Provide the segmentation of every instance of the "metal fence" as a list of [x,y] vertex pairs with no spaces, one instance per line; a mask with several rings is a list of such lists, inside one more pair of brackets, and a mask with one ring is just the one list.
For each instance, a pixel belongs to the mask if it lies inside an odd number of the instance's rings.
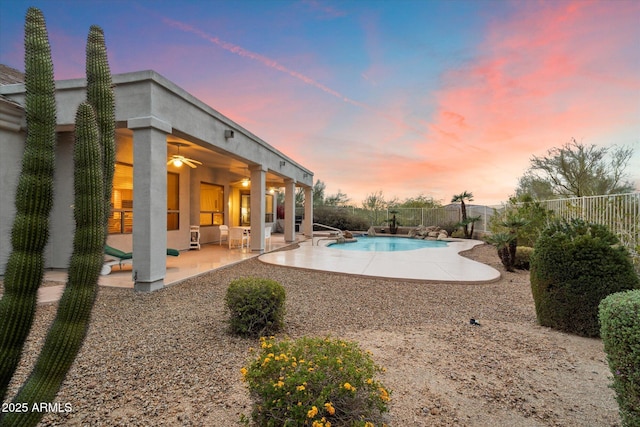
[[[591,222],[605,225],[620,238],[621,242],[636,255],[640,247],[640,192],[624,194],[548,200],[539,202],[543,207],[554,212],[555,216],[567,219],[578,218]],[[371,226],[386,226],[394,214],[399,225],[405,227],[415,227],[419,225],[437,225],[443,227],[452,226],[461,220],[460,205],[448,205],[443,207],[430,209],[424,208],[403,208],[379,210],[371,210],[349,206],[333,207],[322,206],[322,209],[335,209],[348,212],[365,220]],[[467,217],[481,217],[475,224],[475,231],[484,234],[491,234],[490,225],[491,217],[495,215],[503,215],[510,209],[514,209],[515,205],[507,204],[488,206],[467,204]]]

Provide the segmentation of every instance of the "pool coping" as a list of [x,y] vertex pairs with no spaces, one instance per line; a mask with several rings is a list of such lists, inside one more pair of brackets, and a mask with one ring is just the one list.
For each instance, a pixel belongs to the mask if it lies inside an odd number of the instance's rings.
[[258,259],[265,263],[295,268],[369,277],[433,283],[479,284],[495,282],[501,278],[501,273],[492,267],[462,256],[459,254],[485,242],[476,240],[462,239],[446,239],[449,244],[446,248],[426,248],[396,252],[364,252],[325,247],[329,242],[324,240],[323,245],[314,245],[312,240],[301,242],[298,248],[261,255]]

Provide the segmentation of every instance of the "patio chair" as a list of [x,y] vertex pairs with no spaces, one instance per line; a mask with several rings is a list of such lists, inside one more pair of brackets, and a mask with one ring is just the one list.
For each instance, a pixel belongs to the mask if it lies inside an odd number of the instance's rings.
[[219,227],[220,237],[219,244],[220,246],[223,240],[223,236],[227,241],[229,238],[229,227],[226,225],[220,225]]
[[[112,266],[119,265],[120,269],[122,269],[122,266],[128,264],[132,264],[133,256],[132,252],[125,252],[107,245],[105,245],[105,253],[106,259],[101,270],[101,275],[109,275],[112,269]],[[165,253],[169,256],[179,256],[179,251],[175,249],[167,249]]]
[[228,237],[229,249],[239,244],[242,249],[246,240],[247,246],[248,249],[249,245],[249,236],[245,232],[244,228],[240,227],[230,227]]

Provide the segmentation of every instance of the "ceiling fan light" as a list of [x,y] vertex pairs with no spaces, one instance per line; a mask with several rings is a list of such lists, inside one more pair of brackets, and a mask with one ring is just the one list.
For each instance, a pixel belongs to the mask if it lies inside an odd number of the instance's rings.
[[242,181],[242,186],[244,187],[248,187],[249,185],[249,179],[245,178]]
[[183,163],[181,160],[176,158],[176,159],[173,160],[173,165],[176,167],[181,167]]

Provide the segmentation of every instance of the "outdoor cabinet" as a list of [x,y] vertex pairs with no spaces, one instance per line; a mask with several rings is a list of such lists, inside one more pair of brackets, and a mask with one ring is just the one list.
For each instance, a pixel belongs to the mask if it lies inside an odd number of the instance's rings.
[[192,225],[190,228],[190,249],[195,249],[199,250],[200,248],[200,227],[198,226]]

